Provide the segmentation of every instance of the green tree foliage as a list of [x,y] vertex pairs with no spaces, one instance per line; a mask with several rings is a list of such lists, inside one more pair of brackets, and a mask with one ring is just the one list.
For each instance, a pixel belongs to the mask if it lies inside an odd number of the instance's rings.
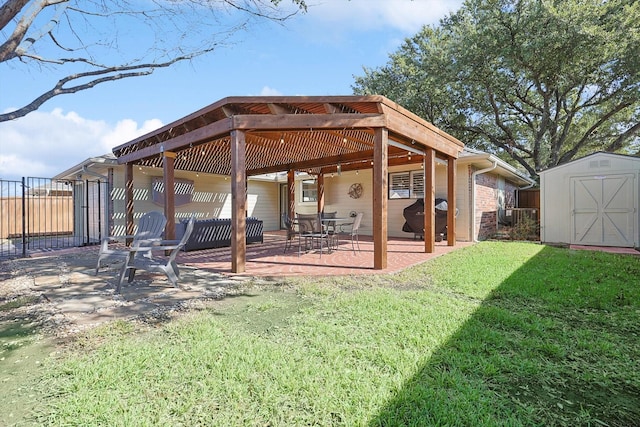
[[640,1],[630,0],[467,0],[459,11],[442,20],[439,26],[426,27],[411,39],[407,39],[385,66],[375,69],[365,69],[365,75],[356,77],[353,89],[358,94],[383,94],[456,136],[469,145],[492,152],[523,167],[531,174],[598,150],[640,155]]

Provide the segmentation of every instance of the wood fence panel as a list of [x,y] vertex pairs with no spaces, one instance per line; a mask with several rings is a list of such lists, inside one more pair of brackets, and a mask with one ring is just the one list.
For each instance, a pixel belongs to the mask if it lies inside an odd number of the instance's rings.
[[[26,202],[26,207],[29,213],[26,226],[26,232],[28,237],[37,236],[72,235],[74,214],[73,200],[72,196],[39,196],[37,197],[27,197]],[[0,211],[2,216],[0,220],[0,238],[13,238],[20,237],[23,232],[22,224],[23,210],[21,197],[10,197],[1,199]]]

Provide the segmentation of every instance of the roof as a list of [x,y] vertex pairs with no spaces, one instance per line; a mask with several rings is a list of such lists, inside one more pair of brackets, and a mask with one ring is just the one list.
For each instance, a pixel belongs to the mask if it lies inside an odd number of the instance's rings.
[[[75,179],[83,174],[96,175],[90,170],[95,166],[105,166],[117,164],[114,154],[108,153],[103,155],[89,158],[54,176],[53,179]],[[106,178],[101,176],[100,176],[100,178]]]
[[370,168],[373,157],[375,128],[386,128],[389,136],[388,165],[421,162],[424,148],[433,148],[438,156],[445,158],[457,158],[464,145],[458,140],[383,96],[317,96],[231,97],[225,98],[156,130],[112,149],[120,164],[129,163],[152,167],[162,167],[164,152],[175,153],[174,169],[225,175],[231,174],[231,132],[242,131],[246,140],[245,160],[247,176],[293,170],[306,171],[313,174],[333,172],[340,163],[342,171]]
[[505,177],[520,185],[532,185],[536,183],[536,181],[511,165],[493,154],[465,147],[458,160],[458,164],[469,163],[481,168],[486,168],[491,167],[495,162],[496,168],[492,172]]
[[568,167],[578,162],[587,161],[594,157],[608,157],[629,160],[633,162],[640,162],[640,157],[636,156],[607,152],[602,151],[598,151],[577,159],[572,160],[572,161],[555,166],[544,170],[539,172],[539,174],[544,174],[551,171],[555,171],[561,168]]

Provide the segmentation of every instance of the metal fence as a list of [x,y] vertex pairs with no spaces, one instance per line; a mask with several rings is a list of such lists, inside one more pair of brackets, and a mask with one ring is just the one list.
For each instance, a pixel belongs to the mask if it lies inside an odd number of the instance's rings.
[[26,177],[19,181],[0,180],[0,258],[28,256],[30,252],[89,245],[99,243],[106,229],[106,208],[109,195],[107,182],[86,180],[55,180],[47,178]]

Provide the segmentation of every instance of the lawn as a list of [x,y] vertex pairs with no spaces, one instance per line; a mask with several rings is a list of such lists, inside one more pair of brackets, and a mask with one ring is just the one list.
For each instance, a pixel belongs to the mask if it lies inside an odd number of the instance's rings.
[[43,394],[34,410],[35,423],[46,425],[117,426],[444,426],[577,426],[632,426],[640,419],[640,257],[579,251],[515,242],[484,242],[452,253],[394,275],[284,280],[277,285],[249,287],[243,296],[212,303],[150,331],[140,331],[135,324],[120,321],[92,331],[78,340],[64,357],[48,360],[38,386]]

